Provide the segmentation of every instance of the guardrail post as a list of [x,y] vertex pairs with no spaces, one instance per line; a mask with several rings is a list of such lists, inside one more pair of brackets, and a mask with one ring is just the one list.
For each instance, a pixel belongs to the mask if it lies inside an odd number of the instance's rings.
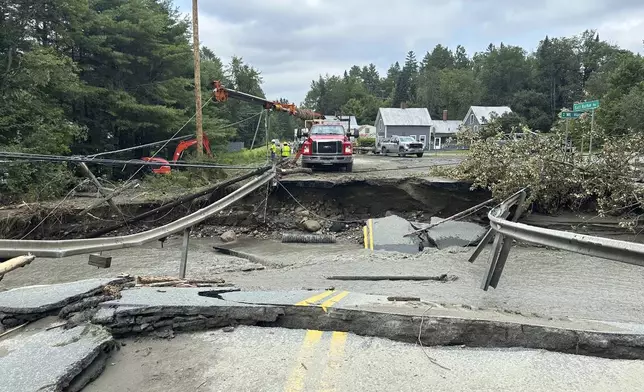
[[[503,246],[502,247],[494,269],[492,275],[489,285],[496,289],[501,275],[503,271],[513,240],[512,238],[504,236]],[[517,203],[517,207],[514,215],[512,219],[513,222],[516,222],[523,212],[526,197],[526,193],[522,192]]]
[[183,233],[182,254],[180,263],[179,276],[180,279],[184,279],[186,274],[188,254],[189,243],[191,228],[186,228]]
[[[486,245],[488,244],[494,233],[494,231],[490,226],[490,228],[483,238],[479,243],[472,255],[470,257],[468,261],[472,263],[476,260]],[[509,211],[507,211],[502,214],[502,218],[504,219],[509,215]]]
[[496,266],[500,253],[502,245],[504,241],[503,234],[497,233],[495,237],[494,242],[492,248],[490,252],[490,260],[487,273],[485,274],[482,282],[481,283],[481,289],[487,291],[489,287],[493,272]]

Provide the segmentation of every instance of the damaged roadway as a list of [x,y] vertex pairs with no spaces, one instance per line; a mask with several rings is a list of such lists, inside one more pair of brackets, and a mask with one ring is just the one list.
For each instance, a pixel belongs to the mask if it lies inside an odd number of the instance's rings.
[[550,320],[538,317],[458,306],[446,306],[425,301],[392,302],[385,297],[338,290],[270,292],[224,292],[220,289],[186,288],[136,288],[123,291],[123,298],[102,303],[92,322],[106,326],[117,336],[152,332],[169,329],[182,331],[195,330],[241,324],[285,327],[289,328],[340,331],[413,343],[417,341],[421,319],[424,323],[421,330],[422,344],[430,346],[465,345],[471,347],[521,347],[615,358],[644,359],[644,326],[638,324],[618,323],[584,320]]
[[[370,295],[342,290],[242,291],[228,288],[124,287],[118,298],[98,304],[90,323],[66,328],[50,317],[31,324],[0,339],[0,375],[3,382],[0,391],[78,391],[96,378],[104,368],[109,354],[116,346],[112,336],[139,347],[147,344],[147,340],[128,341],[131,336],[171,337],[180,332],[191,332],[223,327],[232,328],[243,325],[264,327],[265,334],[274,334],[272,327],[313,331],[329,331],[409,343],[422,342],[423,346],[466,346],[449,361],[459,366],[459,356],[473,354],[472,348],[507,348],[518,347],[609,358],[644,359],[644,328],[641,324],[568,319],[541,318],[536,316],[456,305],[446,305],[424,300],[392,302],[385,296]],[[79,292],[91,293],[86,289],[97,282],[80,281],[49,287],[54,292],[69,291],[69,299],[52,301],[40,295],[44,286],[34,286],[12,291],[27,297],[34,296],[25,306],[26,311],[47,308],[54,311],[63,303],[80,302]],[[423,368],[437,372],[451,372],[445,365],[420,362]],[[0,294],[0,303],[11,304],[15,312],[15,296],[8,290]],[[212,382],[209,388],[222,388],[217,382]],[[111,379],[122,383],[121,377],[112,375]],[[266,390],[276,390],[278,385],[272,385]],[[120,359],[120,353],[111,354]],[[409,345],[409,349],[422,350]],[[42,358],[49,358],[44,365]],[[179,384],[185,386],[183,378]]]
[[[123,289],[120,298],[99,298],[103,288],[80,281],[64,287],[79,285],[70,299],[53,296],[21,305],[15,300],[34,292],[60,292],[61,287],[29,288],[7,293],[3,317],[11,325],[20,324],[16,314],[28,314],[36,318],[65,313],[62,309],[88,299],[96,306],[80,325],[60,318],[40,327],[37,320],[0,338],[0,367],[7,369],[25,357],[37,362],[45,349],[66,357],[58,367],[44,367],[46,375],[33,378],[33,384],[9,384],[10,390],[77,390],[86,385],[88,391],[142,390],[151,391],[198,390],[284,390],[284,384],[309,385],[325,377],[319,368],[326,363],[340,379],[335,381],[336,390],[393,390],[413,390],[430,385],[443,390],[478,390],[481,384],[505,390],[553,390],[565,385],[583,390],[605,390],[598,374],[612,373],[618,390],[637,390],[632,375],[641,373],[644,354],[644,328],[641,324],[644,300],[641,288],[644,272],[636,267],[548,249],[514,246],[499,289],[483,292],[478,287],[489,255],[486,249],[474,265],[466,261],[473,248],[452,248],[454,237],[436,230],[431,234],[437,247],[418,252],[365,251],[359,244],[340,241],[335,244],[287,244],[242,237],[224,246],[257,257],[251,261],[214,252],[214,239],[192,238],[188,261],[188,278],[223,278],[237,287],[205,288],[140,287]],[[86,255],[55,260],[37,259],[32,265],[4,276],[0,290],[34,284],[62,283],[89,278],[111,279],[121,273],[136,275],[176,275],[181,252],[181,238],[171,237],[163,244],[148,244],[141,248],[111,252],[112,266],[108,271],[87,265]],[[343,281],[326,279],[333,275],[367,275],[397,275],[448,276],[456,278],[436,281]],[[331,350],[302,358],[298,353],[314,332],[331,343]],[[346,356],[333,357],[338,349],[334,339],[346,332]],[[415,203],[426,203],[416,188],[403,184]],[[271,376],[258,380],[258,360]],[[8,371],[12,382],[25,383],[17,372]],[[91,382],[103,370],[109,353],[111,365],[99,379]],[[39,347],[20,343],[35,335]],[[113,338],[128,345],[116,352]],[[252,350],[244,350],[247,340],[257,339]],[[423,349],[416,344],[419,330],[423,345],[431,348]],[[388,297],[419,298],[393,302]],[[348,228],[357,236],[362,237],[361,228]],[[332,178],[349,176],[343,173],[329,173]],[[440,198],[439,210],[450,207]],[[437,359],[440,366],[427,359],[428,355]],[[410,381],[404,385],[395,383],[402,378]],[[362,372],[370,377],[349,377]],[[400,359],[391,363],[392,352]],[[609,360],[596,357],[630,358]]]

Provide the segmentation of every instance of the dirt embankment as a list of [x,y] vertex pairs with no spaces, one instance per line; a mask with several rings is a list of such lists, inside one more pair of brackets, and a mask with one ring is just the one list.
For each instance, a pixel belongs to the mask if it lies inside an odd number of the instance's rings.
[[[418,178],[396,178],[347,181],[332,183],[325,181],[285,181],[267,195],[265,189],[258,191],[207,221],[198,228],[203,236],[219,234],[226,228],[235,228],[244,233],[257,235],[277,231],[298,230],[303,219],[317,220],[324,228],[339,232],[354,226],[360,226],[364,220],[392,213],[419,220],[427,220],[432,216],[446,217],[471,206],[489,197],[486,191],[469,191],[469,184],[448,181],[434,182]],[[119,204],[124,216],[119,216],[106,205],[92,210],[90,214],[78,214],[86,207],[82,204],[30,206],[14,209],[12,214],[4,213],[1,236],[5,238],[51,239],[82,238],[95,231],[167,203],[163,201]],[[222,197],[234,190],[230,188],[209,197],[204,197],[159,213],[146,219],[126,226],[108,235],[132,233],[142,231],[164,224],[195,211],[215,199]]]

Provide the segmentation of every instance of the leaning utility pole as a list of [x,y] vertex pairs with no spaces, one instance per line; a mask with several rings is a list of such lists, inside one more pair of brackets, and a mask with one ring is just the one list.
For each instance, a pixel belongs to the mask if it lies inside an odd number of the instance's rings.
[[194,71],[195,95],[196,116],[195,114],[196,128],[197,152],[198,156],[203,155],[203,139],[202,116],[201,84],[200,79],[200,51],[199,36],[198,13],[198,0],[192,0],[192,14],[193,36]]

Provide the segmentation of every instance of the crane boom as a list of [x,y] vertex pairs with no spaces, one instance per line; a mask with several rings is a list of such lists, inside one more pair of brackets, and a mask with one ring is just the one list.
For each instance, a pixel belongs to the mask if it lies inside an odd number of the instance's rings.
[[297,108],[296,104],[288,103],[283,103],[276,101],[271,101],[261,97],[256,96],[246,93],[226,88],[219,81],[215,81],[212,83],[213,89],[213,98],[219,102],[223,102],[231,98],[251,103],[257,104],[268,110],[271,110],[285,112],[303,120],[310,120],[321,117],[322,115],[311,110]]

